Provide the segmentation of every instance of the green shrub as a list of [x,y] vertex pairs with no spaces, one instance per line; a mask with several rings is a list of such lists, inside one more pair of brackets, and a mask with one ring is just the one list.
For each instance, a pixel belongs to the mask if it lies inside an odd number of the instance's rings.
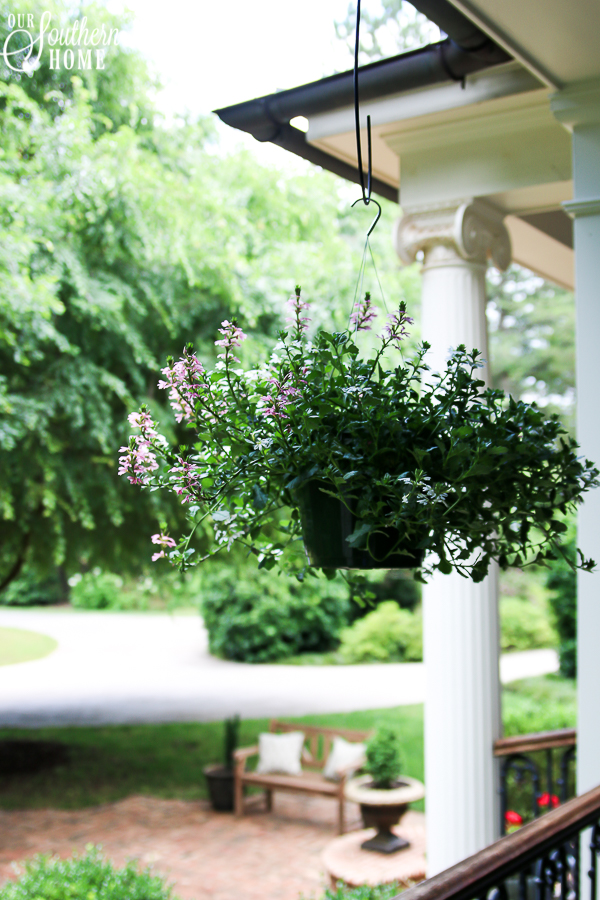
[[502,688],[502,716],[505,736],[509,736],[563,728],[575,728],[577,723],[576,687],[573,681],[555,676],[547,676],[513,683]]
[[383,601],[395,600],[401,608],[413,611],[421,602],[421,585],[405,570],[391,569],[389,570],[374,570],[368,573],[356,572],[349,573],[348,579],[351,595],[354,601],[351,608],[351,621],[364,617]]
[[321,652],[329,650],[337,643],[341,629],[347,624],[350,604],[347,588],[341,583],[312,579],[304,584],[290,582],[273,574],[254,569],[237,570],[232,568],[216,570],[203,580],[201,606],[204,622],[208,632],[210,649],[213,654],[227,659],[249,662],[266,662],[292,656],[304,652]]
[[374,610],[342,631],[340,650],[343,659],[349,663],[358,663],[372,661],[386,662],[392,660],[422,660],[422,620],[420,614],[401,609],[396,602],[390,600],[382,603]]
[[[559,637],[560,673],[569,678],[575,678],[577,673],[577,580],[576,573],[571,570],[565,561],[560,560],[554,563],[546,581],[547,586],[550,591],[550,603]],[[576,555],[575,538],[564,548],[567,555],[574,559]]]
[[123,586],[123,579],[111,573],[106,573],[97,568],[82,575],[75,575],[69,581],[71,588],[70,600],[73,606],[77,608],[90,609],[118,609],[120,592]]
[[57,604],[66,600],[65,592],[57,573],[41,579],[35,572],[26,569],[19,577],[10,583],[4,591],[0,592],[0,604],[11,606],[28,606]]
[[375,787],[380,788],[389,788],[402,772],[402,759],[398,732],[391,725],[381,725],[374,736],[368,742],[366,748],[366,762],[364,768],[371,776]]
[[557,646],[558,637],[551,624],[549,611],[537,604],[517,597],[504,597],[500,603],[501,646],[503,651],[518,650],[525,650]]
[[401,890],[399,885],[395,883],[385,884],[374,886],[365,885],[356,887],[352,887],[339,883],[335,890],[327,889],[320,900],[391,900],[399,894]]
[[122,869],[116,869],[101,855],[98,849],[89,846],[85,856],[75,856],[66,860],[39,856],[27,862],[25,873],[15,882],[9,882],[0,888],[0,900],[168,900],[173,897],[171,888],[166,886],[162,879],[151,874],[149,869],[139,872],[135,863],[129,863]]

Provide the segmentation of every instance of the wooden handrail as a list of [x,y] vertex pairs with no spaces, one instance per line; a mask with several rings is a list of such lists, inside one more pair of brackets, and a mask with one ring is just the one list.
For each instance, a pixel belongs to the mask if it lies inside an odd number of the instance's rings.
[[487,890],[515,874],[556,846],[571,839],[583,829],[597,822],[600,817],[600,790],[599,786],[546,814],[443,872],[401,893],[401,900],[467,900],[484,895]]
[[577,742],[577,729],[561,729],[558,730],[534,733],[523,735],[518,735],[500,739],[494,743],[494,756],[498,757],[518,753],[523,753],[562,747],[575,746]]

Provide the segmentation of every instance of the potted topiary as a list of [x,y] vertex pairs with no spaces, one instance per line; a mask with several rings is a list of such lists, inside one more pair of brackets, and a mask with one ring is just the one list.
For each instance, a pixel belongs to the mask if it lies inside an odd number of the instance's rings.
[[406,811],[408,804],[424,798],[424,787],[422,783],[407,776],[401,776],[402,763],[398,733],[389,726],[381,726],[367,744],[365,769],[367,774],[353,778],[346,784],[345,795],[347,799],[360,804],[364,826],[377,828],[377,834],[360,845],[364,849],[389,854],[410,846],[408,841],[392,832],[392,826],[397,824]]
[[224,721],[224,741],[223,764],[212,764],[205,767],[203,771],[206,780],[213,809],[217,811],[234,811],[234,776],[233,755],[238,745],[239,726],[240,721],[237,715]]
[[[493,559],[503,568],[555,559],[560,555],[565,516],[598,481],[598,469],[576,455],[576,446],[555,417],[545,418],[538,408],[484,387],[476,372],[483,365],[479,351],[457,347],[441,374],[431,374],[425,360],[429,344],[423,343],[412,360],[404,361],[400,352],[411,321],[402,303],[383,329],[376,349],[362,358],[356,336],[370,327],[375,314],[368,293],[353,314],[353,329],[336,333],[318,332],[308,341],[306,305],[298,287],[290,300],[291,320],[270,357],[261,366],[245,371],[234,353],[246,337],[235,321],[222,323],[218,362],[212,372],[206,369],[188,345],[179,361],[169,360],[159,387],[167,391],[178,421],[190,430],[191,446],[172,445],[160,434],[146,407],[128,418],[139,430],[122,449],[119,472],[143,488],[174,491],[188,510],[192,531],[177,541],[162,530],[151,538],[158,548],[152,559],[165,557],[183,569],[194,564],[193,534],[201,535],[209,556],[239,543],[256,556],[260,567],[285,566],[300,578],[314,569],[413,567],[419,579],[435,569],[483,580]],[[595,564],[580,554],[579,567],[590,570]]]

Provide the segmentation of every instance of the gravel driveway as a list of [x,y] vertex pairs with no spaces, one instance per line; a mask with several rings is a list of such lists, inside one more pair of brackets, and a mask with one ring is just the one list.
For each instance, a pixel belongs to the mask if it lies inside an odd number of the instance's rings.
[[[235,663],[219,660],[209,656],[206,632],[198,615],[181,615],[3,608],[0,612],[0,626],[29,629],[49,635],[58,641],[58,649],[44,659],[0,667],[0,726],[40,727],[45,726],[217,720],[236,713],[246,718],[337,712],[422,703],[425,698],[425,675],[423,663],[403,663],[317,667]],[[557,654],[550,649],[504,655],[501,664],[502,680],[509,681],[557,671]]]

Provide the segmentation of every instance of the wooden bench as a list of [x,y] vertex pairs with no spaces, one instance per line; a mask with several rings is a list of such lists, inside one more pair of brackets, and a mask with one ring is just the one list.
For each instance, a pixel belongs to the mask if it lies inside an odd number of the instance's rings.
[[336,799],[338,803],[338,826],[340,835],[345,832],[344,800],[344,789],[347,778],[357,769],[356,764],[346,770],[340,771],[340,780],[334,782],[325,779],[321,773],[329,755],[334,737],[339,736],[351,742],[362,742],[371,737],[372,732],[320,727],[271,720],[269,727],[270,733],[284,733],[302,730],[305,735],[305,742],[302,755],[302,761],[305,767],[300,775],[260,774],[246,768],[247,759],[259,753],[258,745],[236,750],[234,754],[235,766],[235,815],[242,816],[244,812],[244,790],[245,786],[264,787],[266,794],[267,809],[271,811],[273,791],[302,792]]

